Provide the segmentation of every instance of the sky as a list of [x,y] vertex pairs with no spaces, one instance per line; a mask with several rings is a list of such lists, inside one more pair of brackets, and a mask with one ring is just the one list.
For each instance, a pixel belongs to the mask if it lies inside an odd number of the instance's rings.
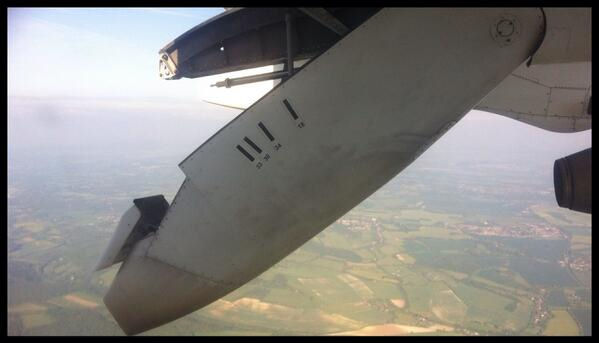
[[[132,125],[141,118],[149,118],[150,114],[165,123],[164,116],[195,116],[197,126],[210,122],[210,132],[204,130],[201,137],[206,138],[240,112],[223,111],[221,107],[203,103],[202,99],[244,107],[248,106],[273,87],[270,81],[227,89],[210,87],[210,84],[228,77],[268,71],[268,67],[198,79],[163,80],[158,77],[158,51],[176,37],[213,16],[223,12],[223,8],[12,8],[8,11],[8,96],[13,97],[28,97],[29,101],[12,101],[12,118],[21,113],[38,113],[27,120],[39,120],[42,140],[28,138],[33,142],[47,142],[61,136],[45,137],[55,131],[46,128],[76,122],[69,133],[77,128],[86,127],[85,135],[73,135],[73,142],[95,136],[100,130],[93,130],[103,119],[106,131],[117,122],[121,125]],[[531,133],[544,138],[546,151],[558,149],[562,153],[572,153],[590,145],[590,131],[573,134],[556,134],[495,115],[472,111],[459,125],[471,127],[472,134],[485,135],[486,131],[503,124],[512,135],[501,143],[508,152],[522,150],[535,143],[528,139]],[[135,140],[140,141],[150,129],[154,138],[167,129],[161,123],[139,130]],[[442,156],[454,148],[448,143],[441,148],[437,143],[428,154]],[[198,137],[188,143],[191,149],[203,142]],[[172,133],[184,129],[173,120]],[[107,112],[115,114],[113,122],[108,122]],[[96,122],[87,119],[96,114],[97,118],[106,117]],[[479,149],[489,149],[483,143]],[[125,116],[129,116],[130,121],[123,121]],[[108,133],[104,130],[98,138]],[[21,144],[28,143],[21,139]]]
[[[168,43],[191,28],[224,11],[222,8],[16,8],[9,8],[8,13],[8,90],[10,96],[22,96],[52,98],[61,97],[126,98],[208,99],[223,98],[225,90],[210,88],[209,84],[223,79],[227,76],[191,80],[187,79],[168,81],[160,79],[158,75],[158,51]],[[263,83],[255,87],[243,87],[229,90],[228,96],[254,91],[262,94],[253,95],[252,99],[256,99],[268,90],[267,84]]]

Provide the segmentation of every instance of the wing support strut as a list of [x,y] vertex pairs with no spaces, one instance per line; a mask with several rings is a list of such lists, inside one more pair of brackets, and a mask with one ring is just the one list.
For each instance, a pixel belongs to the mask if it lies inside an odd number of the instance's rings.
[[285,64],[285,69],[282,71],[248,76],[236,78],[227,78],[224,80],[211,85],[211,87],[224,87],[229,88],[234,86],[252,83],[269,80],[278,79],[285,80],[292,76],[297,69],[293,67],[295,55],[294,32],[295,29],[293,15],[291,10],[285,13],[287,54]]

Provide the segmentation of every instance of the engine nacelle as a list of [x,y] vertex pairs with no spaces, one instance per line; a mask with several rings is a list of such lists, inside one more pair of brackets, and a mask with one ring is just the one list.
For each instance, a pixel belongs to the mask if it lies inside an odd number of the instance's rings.
[[554,166],[554,184],[556,199],[559,206],[576,211],[592,214],[592,188],[591,190],[592,172],[591,168],[592,160],[591,147],[555,161]]

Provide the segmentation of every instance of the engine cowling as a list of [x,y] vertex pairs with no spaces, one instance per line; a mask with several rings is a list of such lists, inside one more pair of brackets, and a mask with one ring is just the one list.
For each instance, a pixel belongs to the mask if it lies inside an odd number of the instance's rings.
[[592,214],[592,169],[591,171],[592,157],[591,148],[589,148],[554,161],[554,184],[556,199],[559,206],[576,211]]

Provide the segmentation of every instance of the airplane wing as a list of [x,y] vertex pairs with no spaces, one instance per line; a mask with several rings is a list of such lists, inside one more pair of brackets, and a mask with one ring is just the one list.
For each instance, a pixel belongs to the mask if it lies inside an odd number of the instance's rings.
[[[500,85],[483,99],[474,109],[500,114],[540,128],[556,132],[575,132],[591,129],[591,100],[592,96],[591,77],[591,47],[589,43],[591,39],[591,13],[588,9],[580,8],[565,9],[545,8],[547,24],[546,36],[531,66],[526,62],[513,71]],[[211,104],[243,110],[248,107],[230,104],[227,100],[215,101],[205,100]],[[201,53],[189,59],[198,63],[204,59]],[[196,77],[201,71],[183,73],[183,77]],[[234,70],[247,67],[247,65],[232,66],[223,69]],[[196,32],[193,39],[202,41],[205,37],[197,37],[198,33],[193,29],[189,32]],[[272,59],[271,63],[283,61],[282,55]],[[332,38],[321,45],[325,47],[336,40]],[[304,55],[312,58],[316,52],[312,51]],[[244,40],[249,39],[243,35],[234,40]],[[220,73],[222,69],[211,71]],[[314,26],[318,23],[308,21]]]
[[508,76],[501,84],[481,101],[474,109],[495,113],[547,130],[557,132],[576,132],[591,129],[591,105],[592,93],[591,64],[589,55],[589,61],[547,64],[522,65]]
[[179,165],[186,178],[156,229],[139,199],[121,220],[105,263],[124,261],[103,301],[125,333],[134,334],[156,327],[202,308],[251,280],[309,240],[397,175],[476,105],[504,111],[510,98],[502,92],[489,97],[533,55],[533,66],[543,61],[553,62],[538,49],[545,36],[547,20],[539,8],[381,9],[307,9],[288,11],[284,9],[233,9],[192,29],[161,50],[161,74],[164,79],[193,78],[286,61],[287,67],[300,57],[311,60],[296,71],[289,67],[283,81],[197,148]]
[[513,72],[474,108],[502,115],[548,130],[558,132],[575,132],[591,129],[592,66],[591,59],[591,11],[583,8],[569,9],[546,8],[547,29],[546,37],[535,56],[532,65],[523,64]]

